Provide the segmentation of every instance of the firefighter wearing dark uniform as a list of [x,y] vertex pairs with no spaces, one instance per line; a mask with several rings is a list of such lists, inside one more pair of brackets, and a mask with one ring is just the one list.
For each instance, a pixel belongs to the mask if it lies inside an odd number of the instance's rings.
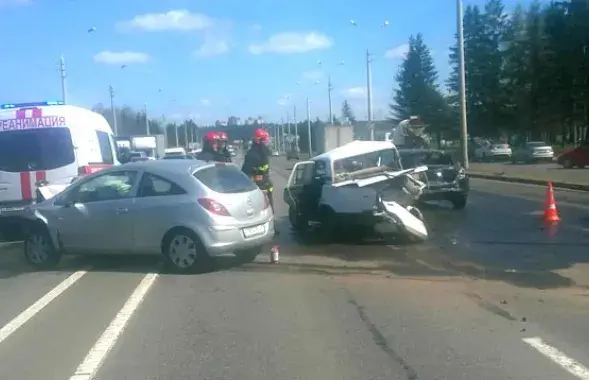
[[254,135],[252,141],[252,146],[247,152],[244,158],[244,162],[241,170],[256,183],[260,189],[266,192],[271,207],[274,211],[273,202],[273,194],[274,188],[270,178],[270,173],[269,160],[270,152],[267,146],[270,139],[269,133],[263,129],[259,128],[254,131]]
[[219,152],[223,155],[225,162],[232,162],[231,155],[227,147],[228,141],[228,137],[226,133],[224,132],[220,132],[219,135]]
[[203,144],[201,152],[196,156],[196,159],[204,161],[213,161],[224,162],[225,160],[223,155],[218,152],[219,138],[218,133],[214,132],[209,132],[203,136]]

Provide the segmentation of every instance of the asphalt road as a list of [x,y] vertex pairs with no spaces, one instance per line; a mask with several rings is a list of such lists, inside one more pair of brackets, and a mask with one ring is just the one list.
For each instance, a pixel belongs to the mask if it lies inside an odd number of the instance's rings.
[[509,162],[503,163],[489,163],[471,162],[469,165],[469,171],[473,173],[479,173],[484,174],[509,176],[527,179],[571,183],[585,185],[589,185],[589,170],[576,168],[572,169],[565,169],[555,163],[525,164],[513,164]]
[[589,194],[559,191],[555,194],[563,221],[554,232],[542,229],[537,216],[543,205],[544,188],[475,180],[468,209],[457,212],[435,204],[424,211],[433,234],[430,243],[403,247],[385,246],[377,242],[323,242],[317,238],[300,239],[289,231],[280,197],[289,165],[279,159],[274,162],[278,217],[280,221],[281,264],[268,264],[268,255],[261,255],[254,264],[238,265],[232,258],[220,259],[215,272],[188,276],[161,274],[158,261],[139,258],[87,258],[66,260],[57,271],[30,273],[17,255],[18,247],[0,247],[0,379],[38,380],[125,379],[135,380],[158,379],[401,379],[406,380],[455,379],[531,379],[550,380],[589,379],[587,342],[589,337],[587,285],[589,277],[583,254],[589,252]]

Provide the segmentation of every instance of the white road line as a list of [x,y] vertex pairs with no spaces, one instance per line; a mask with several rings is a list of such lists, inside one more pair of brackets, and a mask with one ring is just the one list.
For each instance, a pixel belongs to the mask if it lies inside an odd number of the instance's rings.
[[13,333],[17,330],[65,291],[75,283],[88,272],[86,271],[77,271],[64,280],[43,296],[3,327],[0,330],[0,344]]
[[121,309],[91,349],[83,361],[78,367],[74,375],[70,377],[70,380],[89,380],[93,379],[97,371],[125,328],[130,319],[133,315],[158,277],[158,273],[150,273],[145,276]]
[[589,369],[560,351],[544,342],[540,337],[533,337],[531,338],[527,338],[521,339],[526,343],[557,364],[576,377],[583,380],[589,380]]

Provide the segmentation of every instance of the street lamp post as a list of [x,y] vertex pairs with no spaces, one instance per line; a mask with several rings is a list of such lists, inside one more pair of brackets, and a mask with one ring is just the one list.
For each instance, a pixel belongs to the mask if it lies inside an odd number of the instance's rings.
[[[367,112],[368,124],[370,128],[370,139],[374,140],[373,110],[372,87],[372,68],[371,70],[372,62],[372,56],[367,48],[365,56],[366,63],[366,80],[367,102]],[[385,28],[389,26],[389,21],[384,21],[381,25],[382,28]],[[350,24],[355,27],[357,27],[357,24],[355,20],[350,20]]]
[[114,103],[114,87],[110,84],[109,89],[110,101],[113,120],[113,124],[114,132],[115,136],[118,136],[118,131],[117,118],[116,111]]
[[308,96],[306,99],[307,123],[308,141],[309,156],[312,157],[312,143],[311,126],[311,122],[310,117],[311,119],[310,108],[310,102]]
[[464,170],[469,168],[468,147],[467,109],[466,108],[466,94],[465,61],[464,40],[463,15],[463,7],[462,0],[457,0],[457,19],[458,39],[459,61],[460,103],[461,125],[461,152]]

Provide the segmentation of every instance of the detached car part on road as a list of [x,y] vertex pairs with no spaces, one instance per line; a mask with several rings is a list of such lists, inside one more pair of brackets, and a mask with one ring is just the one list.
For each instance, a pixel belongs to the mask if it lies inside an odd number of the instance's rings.
[[259,188],[233,164],[203,162],[196,160],[156,160],[138,162],[103,170],[98,173],[81,178],[56,196],[29,207],[25,214],[27,230],[25,244],[25,259],[37,268],[48,268],[56,265],[63,254],[162,254],[172,269],[181,272],[192,272],[201,264],[208,264],[212,256],[233,253],[247,261],[253,260],[274,235],[274,217],[267,198]]
[[368,228],[385,235],[393,235],[403,240],[422,241],[427,239],[428,234],[421,212],[413,205],[420,196],[425,185],[411,176],[412,173],[424,171],[427,167],[402,170],[398,152],[394,144],[388,141],[354,141],[347,144],[303,162],[295,163],[283,195],[284,200],[289,206],[289,219],[294,228],[300,230],[307,228],[310,223],[319,223],[328,234],[341,233],[342,229],[354,231],[363,231]]
[[468,195],[470,188],[469,177],[463,168],[459,167],[450,154],[441,150],[425,149],[400,149],[399,153],[401,157],[402,164],[404,168],[413,168],[427,165],[428,171],[418,174],[418,179],[426,184],[419,201],[449,201],[455,209],[462,209],[466,207]]

